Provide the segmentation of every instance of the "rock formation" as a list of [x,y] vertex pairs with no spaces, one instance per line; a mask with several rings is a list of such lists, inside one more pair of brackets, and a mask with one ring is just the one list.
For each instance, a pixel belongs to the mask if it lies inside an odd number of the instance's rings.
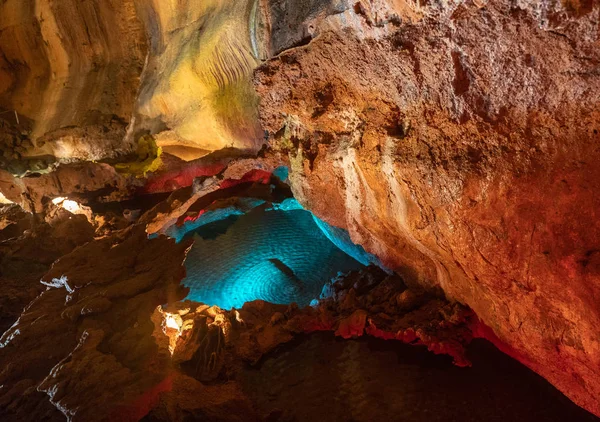
[[416,284],[442,289],[448,297],[470,306],[500,339],[499,346],[547,378],[578,403],[600,413],[600,373],[598,296],[597,251],[600,245],[600,230],[596,222],[600,128],[600,97],[598,8],[590,5],[523,4],[497,1],[485,4],[467,3],[433,12],[412,24],[407,18],[393,35],[366,40],[350,31],[323,34],[304,47],[285,52],[258,69],[255,80],[261,100],[261,120],[275,147],[290,153],[292,188],[297,199],[327,222],[350,230],[353,239]]
[[[400,0],[221,1],[105,0],[78,2],[70,0],[7,0],[0,4],[0,328],[0,418],[94,420],[96,408],[106,408],[106,417],[172,419],[261,420],[237,383],[226,377],[301,333],[327,329],[344,338],[365,335],[426,345],[433,352],[450,354],[458,365],[468,365],[463,348],[474,337],[483,337],[548,380],[574,402],[600,417],[600,252],[600,196],[600,4],[594,0],[466,0],[447,2]],[[184,301],[183,264],[189,244],[176,234],[207,212],[237,204],[242,196],[277,204],[290,195],[328,224],[348,230],[353,242],[378,258],[389,273],[370,268],[327,285],[316,307],[301,308],[253,302],[236,312]],[[272,174],[280,166],[289,166],[289,187]]]
[[[179,285],[184,273],[182,265],[190,241],[176,242],[163,236],[151,240],[146,237],[145,223],[113,231],[112,235],[92,241],[70,252],[71,247],[55,232],[51,238],[63,242],[63,255],[42,278],[41,283],[49,287],[33,300],[0,339],[0,361],[8,363],[0,374],[0,415],[8,420],[60,419],[60,411],[70,420],[107,420],[115,416],[122,420],[138,420],[162,402],[189,401],[168,407],[168,420],[179,420],[177,413],[196,408],[199,413],[216,412],[212,420],[242,420],[245,413],[252,414],[233,381],[225,385],[205,386],[197,381],[214,381],[224,371],[232,375],[246,362],[256,363],[260,357],[296,334],[331,329],[344,338],[366,334],[386,337],[390,335],[414,344],[424,344],[437,353],[450,353],[460,365],[468,364],[463,347],[472,339],[468,323],[473,317],[469,309],[419,292],[408,290],[401,280],[375,267],[345,277],[329,286],[318,306],[300,309],[296,306],[274,305],[258,301],[246,304],[242,309],[229,311],[189,301],[179,302],[187,292]],[[86,219],[65,219],[62,215],[62,224],[78,224],[67,231],[75,242],[89,241],[93,231]],[[21,248],[29,242],[30,251],[43,250],[44,246],[32,247],[30,234],[20,240]],[[209,399],[190,401],[194,394],[218,397],[216,404]],[[222,405],[234,406],[235,416],[229,416]],[[176,386],[176,382],[186,382],[186,392]],[[9,262],[16,262],[18,256],[11,254]]]
[[[96,159],[113,153],[124,146],[122,141],[127,123],[133,112],[147,47],[143,26],[136,13],[133,1],[109,1],[86,3],[72,1],[39,2],[35,1],[10,1],[2,3],[0,15],[1,42],[0,67],[0,107],[20,129],[28,131],[33,144],[26,153],[36,155],[48,153],[67,160],[73,156],[86,159]],[[73,136],[63,129],[54,136],[49,133],[68,126],[75,126]],[[74,155],[78,148],[88,150]]]
[[55,0],[48,2],[29,0],[24,2],[8,1],[0,5],[0,116],[5,121],[1,139],[5,162],[9,163],[26,158],[49,156],[60,162],[114,158],[131,151],[135,142],[144,132],[155,135],[158,145],[186,160],[196,158],[208,152],[228,147],[257,151],[264,141],[257,114],[258,98],[252,87],[252,72],[261,62],[288,48],[302,44],[326,29],[364,25],[350,1],[310,1],[297,6],[284,1],[242,1],[168,2],[148,0],[128,0],[124,2],[105,0],[83,4]]

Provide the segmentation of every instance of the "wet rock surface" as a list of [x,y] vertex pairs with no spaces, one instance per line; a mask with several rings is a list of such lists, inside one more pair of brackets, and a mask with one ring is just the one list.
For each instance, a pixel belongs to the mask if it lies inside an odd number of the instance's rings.
[[63,210],[59,211],[48,221],[40,221],[24,211],[15,205],[3,206],[2,211],[6,226],[0,231],[0,282],[2,286],[2,294],[0,298],[0,331],[4,332],[16,321],[24,308],[46,288],[39,281],[48,270],[55,260],[93,239],[94,229],[83,214],[75,216]]
[[[56,262],[42,280],[49,287],[26,308],[14,325],[3,334],[0,341],[0,359],[3,363],[2,380],[2,417],[14,420],[37,420],[41,418],[56,418],[59,410],[71,420],[104,420],[116,414],[130,420],[143,416],[145,408],[164,387],[160,383],[164,381],[164,369],[156,369],[168,363],[156,353],[157,347],[151,336],[154,326],[150,318],[157,305],[184,298],[186,292],[178,285],[183,273],[182,263],[188,244],[177,244],[165,238],[149,242],[142,227],[138,227],[88,244],[77,249]],[[104,409],[103,414],[97,415],[100,408]],[[158,385],[156,392],[151,389]]]

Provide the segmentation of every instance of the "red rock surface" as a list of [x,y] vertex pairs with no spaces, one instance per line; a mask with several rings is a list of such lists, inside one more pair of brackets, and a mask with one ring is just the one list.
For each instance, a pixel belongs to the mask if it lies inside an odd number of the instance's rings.
[[323,34],[308,45],[284,52],[256,71],[255,84],[261,99],[261,119],[274,147],[290,153],[292,187],[298,200],[326,221],[349,229],[354,240],[405,276],[407,282],[444,291],[448,297],[469,305],[490,329],[481,331],[482,335],[495,337],[497,344],[549,380],[574,401],[600,416],[600,307],[600,228],[598,221],[600,178],[600,111],[600,34],[597,2],[519,2],[495,1],[466,3],[437,9],[433,6],[422,8],[423,18],[411,24],[407,16],[392,35],[365,38],[350,31]]

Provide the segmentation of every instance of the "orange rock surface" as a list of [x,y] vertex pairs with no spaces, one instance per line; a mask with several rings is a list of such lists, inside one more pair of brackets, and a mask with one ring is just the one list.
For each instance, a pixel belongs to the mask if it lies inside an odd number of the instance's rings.
[[470,306],[495,335],[498,344],[550,381],[580,405],[600,415],[600,307],[600,227],[598,221],[600,178],[600,73],[600,35],[597,23],[598,7],[539,9],[533,4],[498,1],[466,3],[440,10],[426,9],[426,16],[412,24],[405,20],[393,35],[365,39],[350,31],[324,33],[306,46],[285,52],[259,68],[254,80],[261,99],[261,119],[274,147],[289,153],[293,193],[305,206],[330,223],[347,228],[355,240],[414,284],[442,290],[448,297]]

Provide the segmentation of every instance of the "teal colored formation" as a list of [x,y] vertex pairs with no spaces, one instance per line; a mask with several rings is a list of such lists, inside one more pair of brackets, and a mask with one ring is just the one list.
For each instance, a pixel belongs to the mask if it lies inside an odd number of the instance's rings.
[[[246,302],[259,299],[278,304],[296,303],[300,306],[306,306],[321,293],[323,286],[330,280],[338,275],[371,264],[380,264],[375,258],[353,243],[345,230],[330,226],[302,207],[297,200],[290,198],[278,203],[270,203],[255,198],[238,198],[235,206],[205,211],[196,221],[188,221],[183,226],[171,228],[169,235],[179,241],[190,236],[194,237],[195,242],[186,259],[187,276],[183,283],[190,288],[189,299],[226,309],[239,308]],[[276,175],[283,180],[287,179],[287,170],[278,169]]]

